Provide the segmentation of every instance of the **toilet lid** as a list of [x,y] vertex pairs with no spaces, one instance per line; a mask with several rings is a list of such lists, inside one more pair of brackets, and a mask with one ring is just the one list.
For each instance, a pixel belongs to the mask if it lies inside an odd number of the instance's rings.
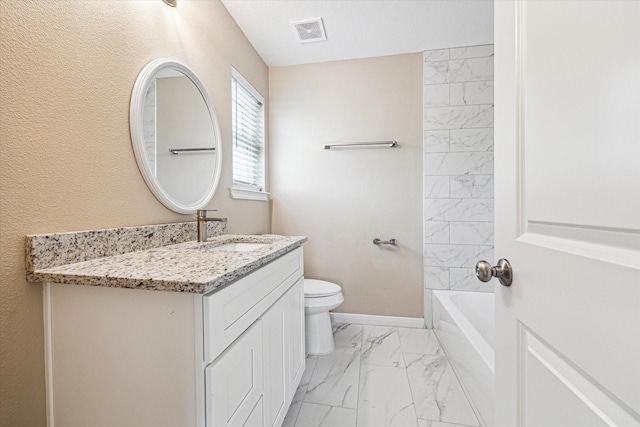
[[337,294],[341,292],[341,287],[334,283],[329,282],[320,280],[310,279],[304,279],[304,288],[305,298],[323,297]]

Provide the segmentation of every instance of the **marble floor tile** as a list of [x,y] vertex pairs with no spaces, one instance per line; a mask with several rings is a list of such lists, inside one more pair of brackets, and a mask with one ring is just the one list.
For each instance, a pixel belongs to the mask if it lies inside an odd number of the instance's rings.
[[446,357],[443,353],[432,330],[413,328],[402,328],[347,324],[333,324],[336,347],[332,354],[321,356],[307,356],[306,368],[282,427],[313,427],[318,426],[349,427],[456,427],[477,427],[479,423]]
[[429,420],[461,424],[468,426],[478,426],[479,424],[471,407],[454,373],[445,356],[437,356],[405,353],[407,365],[407,372],[413,397],[416,403],[416,412],[419,418]]
[[292,402],[286,415],[283,421],[282,427],[294,427],[307,390],[307,386],[299,386],[294,395]]
[[305,402],[357,409],[358,389],[360,365],[360,349],[337,347],[332,353],[318,357],[315,368],[311,377],[306,395],[304,399]]
[[307,356],[306,361],[306,365],[305,370],[301,379],[299,387],[304,387],[308,386],[316,365],[318,356]]
[[436,421],[426,420],[422,419],[418,419],[418,426],[421,427],[467,427],[459,424],[454,424]]
[[405,368],[363,364],[361,368],[361,375],[357,421],[359,426],[376,427],[417,427],[418,423],[411,392]]
[[364,325],[363,329],[362,360],[362,364],[396,367],[405,367],[401,349],[399,336],[396,328],[392,327]]
[[362,340],[362,333],[363,327],[362,325],[343,323],[337,323],[332,325],[333,329],[335,343],[336,347],[342,347],[361,348]]
[[434,355],[443,355],[442,351],[435,335],[433,331],[429,329],[405,328],[397,328],[403,353],[414,353]]
[[298,416],[295,426],[298,427],[356,427],[356,420],[357,412],[355,409],[351,409],[308,403],[303,403]]

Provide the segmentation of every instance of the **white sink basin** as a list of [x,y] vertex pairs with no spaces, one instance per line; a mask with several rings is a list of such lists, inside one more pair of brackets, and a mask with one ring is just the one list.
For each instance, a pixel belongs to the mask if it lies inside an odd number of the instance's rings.
[[267,244],[259,243],[230,243],[215,247],[211,250],[218,251],[241,252],[253,251],[261,248],[267,246]]

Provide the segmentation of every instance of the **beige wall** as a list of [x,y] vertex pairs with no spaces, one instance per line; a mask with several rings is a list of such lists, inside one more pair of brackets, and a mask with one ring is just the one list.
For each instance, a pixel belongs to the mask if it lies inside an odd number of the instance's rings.
[[[342,285],[346,302],[336,311],[366,314],[423,317],[422,231],[422,54],[405,55],[270,69],[271,154],[273,205],[273,232],[280,234],[300,234],[310,236],[305,247],[305,276],[333,281]],[[397,139],[401,148],[322,150],[323,144]],[[399,248],[378,247],[372,244],[373,237],[398,238]]]
[[21,0],[0,2],[0,281],[0,426],[45,426],[45,404],[42,302],[42,286],[24,281],[24,235],[31,234],[183,221],[190,217],[171,212],[158,202],[147,188],[137,167],[130,141],[128,119],[130,96],[137,74],[150,60],[160,57],[173,57],[186,63],[198,74],[209,92],[219,117],[223,139],[224,157],[221,185],[210,207],[219,209],[218,215],[229,217],[229,232],[262,233],[270,231],[270,207],[268,203],[230,200],[228,190],[231,180],[230,135],[231,131],[230,82],[232,65],[268,98],[268,69],[219,1],[180,1],[177,8],[169,8],[161,0],[121,1],[109,0],[57,1]]

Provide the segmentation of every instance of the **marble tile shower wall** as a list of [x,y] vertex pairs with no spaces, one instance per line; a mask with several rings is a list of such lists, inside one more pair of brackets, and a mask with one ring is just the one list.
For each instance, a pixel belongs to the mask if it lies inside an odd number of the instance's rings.
[[156,86],[154,81],[149,87],[145,96],[145,99],[143,113],[143,125],[144,139],[147,157],[151,170],[155,171],[156,151],[156,124],[155,126],[156,118]]
[[474,266],[479,259],[493,262],[493,209],[494,159],[493,152],[494,124],[493,45],[424,51],[424,180],[425,304],[430,307],[430,289],[445,289],[479,291],[492,291],[492,285],[480,282],[475,278]]

